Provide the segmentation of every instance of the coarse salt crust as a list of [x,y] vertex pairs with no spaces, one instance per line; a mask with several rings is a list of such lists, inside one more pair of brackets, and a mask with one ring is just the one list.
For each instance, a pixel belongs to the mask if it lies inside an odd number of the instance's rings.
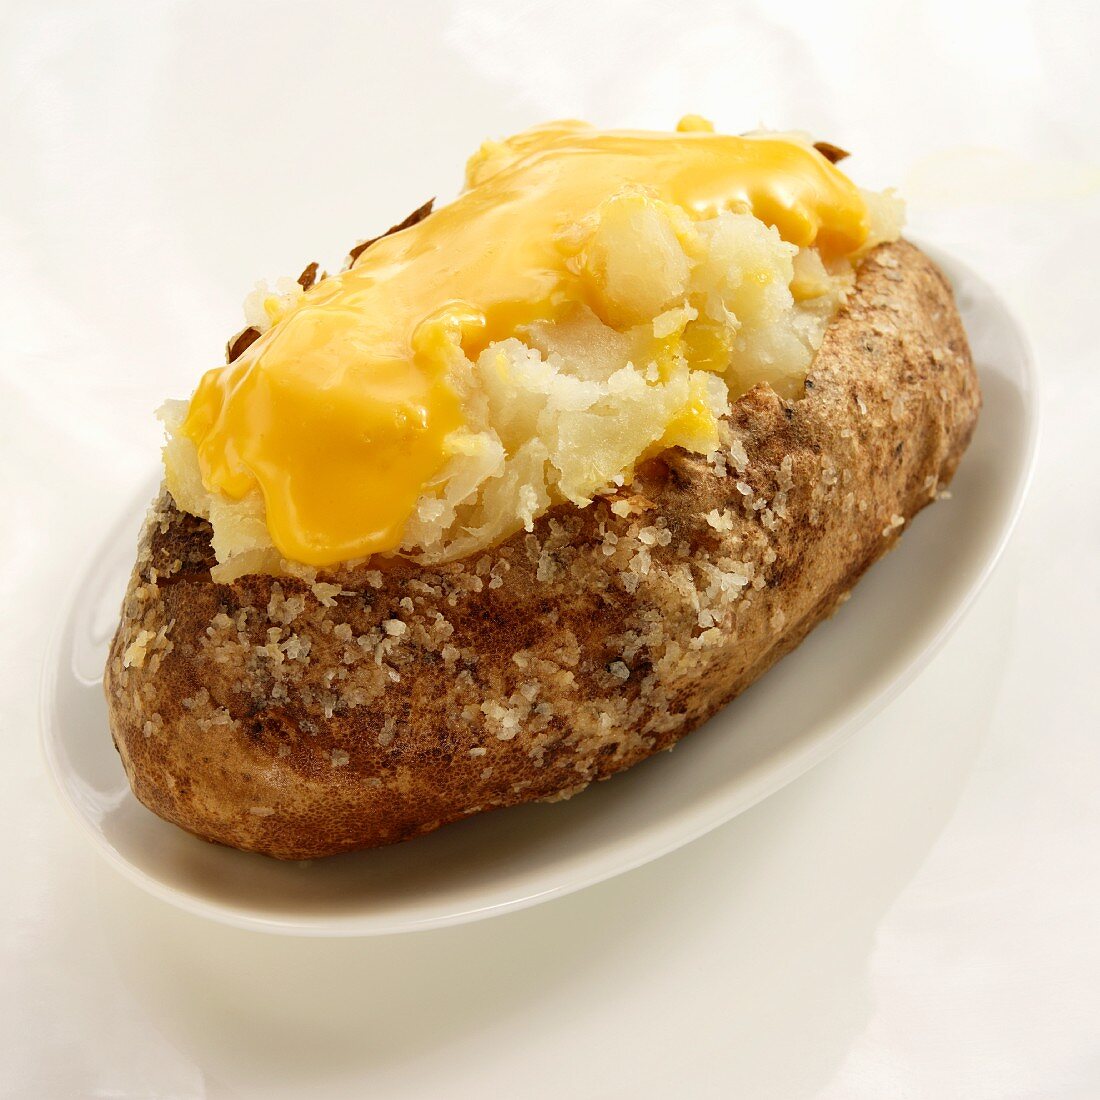
[[180,511],[164,492],[149,514],[104,677],[112,732],[136,795],[162,817],[209,839],[293,860],[400,841],[476,812],[536,799],[560,800],[674,743],[747,686],[839,605],[867,566],[897,543],[915,513],[943,493],[975,426],[980,396],[962,328],[944,277],[915,247],[900,242],[880,247],[862,264],[853,296],[827,332],[799,400],[786,400],[764,385],[740,397],[719,425],[719,447],[707,457],[676,449],[641,464],[631,483],[581,509],[563,504],[482,555],[429,567],[400,558],[298,576],[247,575],[227,585],[214,582],[210,524]]

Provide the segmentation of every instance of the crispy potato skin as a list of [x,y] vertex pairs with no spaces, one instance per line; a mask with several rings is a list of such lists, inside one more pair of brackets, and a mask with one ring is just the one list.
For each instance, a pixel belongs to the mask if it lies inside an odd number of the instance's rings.
[[861,265],[855,292],[829,328],[800,401],[786,402],[760,386],[734,404],[726,435],[726,468],[675,450],[645,464],[617,499],[631,505],[629,516],[613,514],[610,497],[582,510],[562,506],[487,554],[432,569],[394,558],[381,571],[361,568],[319,576],[341,592],[288,577],[246,576],[227,586],[211,582],[209,527],[161,496],[150,514],[105,672],[111,731],[135,794],[154,813],[208,840],[287,859],[309,858],[405,840],[481,810],[567,795],[671,746],[743,690],[837,607],[863,572],[895,544],[904,526],[949,481],[976,425],[981,394],[949,286],[931,261],[905,241],[877,248]]

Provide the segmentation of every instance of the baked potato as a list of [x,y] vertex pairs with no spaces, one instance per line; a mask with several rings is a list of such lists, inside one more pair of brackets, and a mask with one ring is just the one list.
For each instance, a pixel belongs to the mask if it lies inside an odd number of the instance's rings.
[[220,572],[211,521],[183,509],[165,488],[149,513],[104,676],[112,734],[136,797],[159,816],[205,839],[285,859],[305,859],[406,840],[481,811],[570,796],[676,743],[751,684],[843,602],[865,569],[897,543],[909,521],[948,484],[975,428],[980,402],[978,383],[949,285],[933,263],[911,243],[898,240],[873,246],[859,261],[850,291],[827,325],[797,394],[761,381],[736,397],[716,424],[718,445],[705,454],[677,444],[643,453],[623,484],[612,484],[583,507],[561,500],[493,544],[445,561],[386,554],[312,569]]

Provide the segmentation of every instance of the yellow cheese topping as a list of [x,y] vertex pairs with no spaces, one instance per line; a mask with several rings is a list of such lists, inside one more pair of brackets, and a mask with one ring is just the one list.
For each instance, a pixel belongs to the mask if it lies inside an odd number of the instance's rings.
[[[750,212],[796,246],[815,245],[826,261],[858,251],[868,236],[868,213],[858,189],[820,153],[801,141],[765,135],[729,136],[712,133],[705,121],[689,115],[676,133],[596,130],[577,122],[548,123],[500,143],[489,142],[470,160],[464,194],[418,224],[373,243],[349,270],[320,281],[232,364],[207,372],[192,399],[182,432],[196,444],[202,481],[207,490],[236,500],[260,488],[271,538],[283,557],[312,565],[326,565],[396,548],[418,498],[429,488],[449,457],[449,439],[465,423],[454,371],[459,348],[470,357],[535,320],[556,320],[581,301],[599,312],[599,265],[576,263],[576,231],[608,198],[623,193],[681,208],[689,219],[709,219],[722,210]],[[700,368],[722,350],[699,348]]]

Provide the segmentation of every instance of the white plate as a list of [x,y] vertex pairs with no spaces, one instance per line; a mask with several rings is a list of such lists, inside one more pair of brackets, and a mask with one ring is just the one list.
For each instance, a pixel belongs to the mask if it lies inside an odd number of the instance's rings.
[[957,623],[1002,552],[1026,491],[1038,437],[1035,380],[1025,340],[1004,306],[981,280],[949,257],[936,256],[953,280],[980,373],[985,402],[979,428],[952,487],[952,498],[922,513],[894,552],[870,571],[844,609],[746,693],[676,748],[566,803],[523,806],[478,817],[399,846],[293,865],[204,843],[157,818],[133,799],[107,728],[100,674],[133,554],[138,523],[154,487],[121,518],[90,563],[49,656],[43,686],[42,724],[46,757],[64,800],[85,834],[114,866],[150,892],[192,912],[244,927],[292,934],[337,936],[391,933],[469,921],[536,904],[609,878],[676,849],[728,820],[800,775],[831,752],[910,683]]

